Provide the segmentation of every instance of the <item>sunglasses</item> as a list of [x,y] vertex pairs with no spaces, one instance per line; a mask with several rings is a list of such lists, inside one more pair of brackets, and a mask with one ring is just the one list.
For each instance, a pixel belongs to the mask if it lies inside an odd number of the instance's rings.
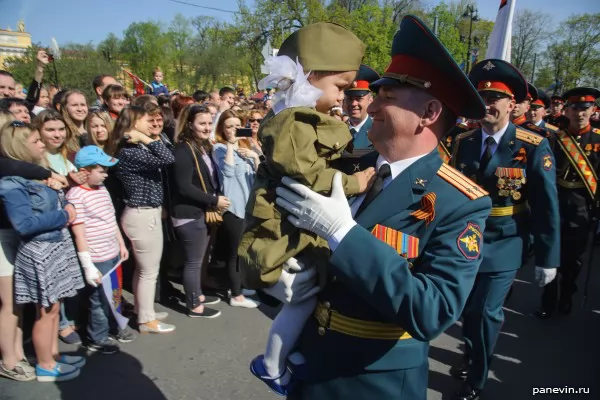
[[14,128],[17,127],[24,127],[27,125],[23,122],[18,120],[15,120],[10,123],[10,126]]
[[252,123],[256,122],[261,123],[263,119],[261,118],[257,119],[251,118],[248,120],[251,124]]

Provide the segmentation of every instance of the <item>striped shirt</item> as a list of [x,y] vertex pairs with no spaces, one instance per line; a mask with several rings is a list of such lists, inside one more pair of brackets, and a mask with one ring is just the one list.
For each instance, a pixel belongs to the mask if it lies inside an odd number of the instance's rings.
[[85,233],[91,257],[93,262],[102,262],[107,261],[119,256],[120,250],[118,238],[118,226],[116,220],[114,207],[109,194],[105,187],[101,186],[97,189],[91,189],[80,186],[71,188],[66,196],[67,201],[75,207],[77,215],[72,225],[85,224]]

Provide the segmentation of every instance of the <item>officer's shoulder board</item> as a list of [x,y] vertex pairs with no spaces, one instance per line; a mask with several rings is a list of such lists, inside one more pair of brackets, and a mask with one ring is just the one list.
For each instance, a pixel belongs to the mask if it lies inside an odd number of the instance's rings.
[[454,168],[446,164],[442,164],[437,173],[437,175],[456,188],[472,200],[489,195],[486,191]]
[[476,129],[474,129],[472,130],[458,134],[455,139],[455,141],[459,141],[472,135],[475,133]]
[[546,134],[546,130],[542,128],[541,128],[536,125],[532,123],[529,123],[527,127],[527,129],[531,131],[540,135],[545,136]]
[[560,130],[559,127],[556,126],[548,123],[546,121],[545,126],[546,127],[552,130],[556,131]]
[[537,146],[541,143],[544,138],[544,137],[532,132],[528,131],[524,129],[517,128],[516,133],[516,139],[532,145]]
[[600,129],[596,128],[592,128],[592,132],[596,134],[600,134]]

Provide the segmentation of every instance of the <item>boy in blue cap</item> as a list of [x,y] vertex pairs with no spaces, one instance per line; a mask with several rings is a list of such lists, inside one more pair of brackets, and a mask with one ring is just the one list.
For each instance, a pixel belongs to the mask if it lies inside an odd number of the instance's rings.
[[[77,215],[72,224],[72,229],[79,258],[87,283],[93,287],[90,297],[90,312],[87,330],[89,342],[86,346],[88,350],[105,354],[112,354],[118,352],[119,346],[111,343],[109,336],[111,312],[109,302],[100,286],[102,275],[107,273],[119,262],[126,260],[129,256],[126,246],[116,220],[114,207],[110,196],[103,183],[107,176],[107,169],[117,164],[118,160],[106,154],[98,146],[85,146],[76,155],[74,163],[78,170],[85,169],[89,171],[89,176],[86,183],[72,188],[67,194],[66,198],[75,207]],[[122,330],[118,335],[131,341],[135,338],[132,333]]]

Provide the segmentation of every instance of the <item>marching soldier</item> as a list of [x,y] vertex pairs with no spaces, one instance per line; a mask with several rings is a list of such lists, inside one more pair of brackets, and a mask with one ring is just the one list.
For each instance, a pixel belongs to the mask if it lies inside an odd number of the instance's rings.
[[558,193],[562,223],[561,230],[561,261],[559,271],[559,278],[544,288],[542,299],[542,308],[537,315],[542,318],[547,318],[552,315],[557,306],[560,311],[568,314],[572,308],[572,296],[577,290],[576,282],[582,267],[588,236],[592,227],[593,212],[599,212],[593,201],[597,198],[597,182],[600,171],[600,130],[590,126],[590,118],[595,109],[595,100],[600,97],[600,91],[594,88],[579,87],[566,92],[563,97],[567,102],[566,113],[569,123],[569,127],[558,132],[554,153],[556,160]]
[[373,102],[373,97],[369,88],[369,84],[381,78],[378,73],[365,64],[361,65],[354,82],[352,83],[352,87],[346,90],[343,104],[344,110],[349,116],[349,123],[350,131],[353,137],[352,147],[357,150],[372,149],[373,147],[368,137],[368,132],[372,125],[372,121],[367,112],[367,108]]
[[559,128],[559,130],[567,128],[569,122],[567,118],[563,115],[564,101],[561,96],[552,95],[551,98],[551,112],[545,119],[546,122],[551,124]]
[[550,137],[550,131],[539,127],[527,119],[527,116],[533,103],[538,100],[538,90],[531,84],[527,82],[527,97],[521,102],[516,104],[514,109],[511,115],[513,124],[520,127],[528,130],[544,137]]
[[491,195],[493,207],[484,230],[483,258],[475,283],[463,312],[463,332],[465,343],[464,363],[451,371],[454,376],[466,381],[453,400],[473,400],[478,398],[485,385],[494,349],[504,317],[502,307],[506,296],[527,251],[530,232],[533,237],[536,271],[536,281],[543,286],[554,278],[559,261],[559,217],[556,191],[554,158],[547,139],[517,126],[509,121],[516,104],[523,102],[527,95],[527,83],[516,68],[503,60],[489,59],[475,65],[469,76],[472,83],[476,85],[487,106],[487,114],[480,122],[482,128],[463,133],[456,138],[451,164],[482,186]]
[[335,176],[331,197],[320,195],[285,177],[281,182],[289,188],[277,188],[277,204],[289,211],[291,223],[327,239],[332,253],[329,265],[330,281],[321,292],[314,316],[306,324],[300,340],[300,350],[305,357],[308,374],[294,397],[300,399],[387,399],[424,400],[427,395],[429,343],[459,318],[478,269],[485,220],[492,204],[484,191],[453,168],[441,162],[436,147],[440,139],[454,124],[458,115],[480,120],[485,114],[485,108],[476,90],[434,34],[415,16],[405,16],[393,41],[391,62],[382,78],[371,85],[378,93],[368,110],[374,121],[369,135],[376,151],[370,162],[378,168],[378,175],[368,194],[357,197],[350,206],[339,186],[339,175]]
[[551,104],[550,98],[544,90],[538,89],[538,98],[531,103],[530,109],[527,116],[529,121],[540,128],[545,129],[549,132],[547,133],[559,131],[558,127],[544,120],[546,116],[546,110],[550,108]]

